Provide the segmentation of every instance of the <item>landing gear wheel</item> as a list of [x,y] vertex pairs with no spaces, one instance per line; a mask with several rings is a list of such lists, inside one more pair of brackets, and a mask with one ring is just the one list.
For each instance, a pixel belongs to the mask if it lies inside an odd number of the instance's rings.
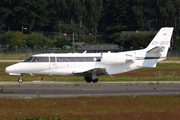
[[88,84],[89,83],[92,81],[91,77],[86,77],[84,78]]
[[98,82],[98,78],[91,81],[94,83],[97,83]]
[[22,73],[21,74],[19,78],[18,81],[20,83],[24,82],[23,81],[23,76],[26,74]]
[[22,83],[23,81],[22,77],[21,79],[20,77],[18,80],[19,83]]

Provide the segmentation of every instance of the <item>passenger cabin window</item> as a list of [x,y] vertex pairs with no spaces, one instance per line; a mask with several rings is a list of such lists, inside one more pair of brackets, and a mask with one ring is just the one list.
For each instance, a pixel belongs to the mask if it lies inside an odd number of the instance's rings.
[[87,61],[87,58],[83,58],[84,61]]
[[38,57],[40,63],[41,62],[49,62],[49,58],[47,57]]
[[59,62],[63,62],[63,59],[61,58],[59,58]]
[[79,61],[79,58],[77,57],[76,56],[75,61]]
[[50,57],[50,62],[55,62],[55,57]]
[[67,61],[70,62],[71,60],[71,58],[67,58]]
[[95,61],[93,62],[100,61],[100,57],[56,57],[58,58],[54,57],[50,57],[50,61],[53,62],[57,62],[55,61],[60,62],[92,62]]

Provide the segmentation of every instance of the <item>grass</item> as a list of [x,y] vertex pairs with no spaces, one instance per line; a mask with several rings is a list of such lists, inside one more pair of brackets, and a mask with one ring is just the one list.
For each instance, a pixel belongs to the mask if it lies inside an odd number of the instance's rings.
[[33,54],[0,54],[0,60],[23,60],[27,58]]
[[[120,120],[173,120],[179,120],[180,116],[180,96],[135,96],[101,97],[88,97],[66,98],[57,98],[45,99],[41,98],[41,95],[37,92],[38,99],[10,99],[0,98],[0,120],[9,120],[16,119],[21,120],[25,119],[44,120],[51,119],[72,120],[107,120],[111,119]],[[161,63],[163,64],[158,64],[156,68],[145,68],[133,71],[126,73],[116,75],[113,77],[105,76],[99,77],[99,81],[157,81],[157,83],[160,81],[180,81],[180,64],[174,63]],[[84,81],[83,77],[62,76],[58,76],[36,75],[34,76],[26,75],[24,79],[27,81],[37,80],[41,80],[41,77],[44,77],[44,81],[74,81],[72,82],[80,81]],[[5,67],[14,63],[0,63],[0,81],[17,81],[16,76],[10,76],[4,72]],[[3,87],[0,87],[0,94],[3,94]],[[78,86],[80,84],[74,84]]]
[[180,59],[180,57],[167,57],[166,61],[179,61]]
[[75,98],[47,99],[0,99],[0,116],[1,120],[19,119],[30,118],[39,118],[37,117],[46,118],[59,118],[69,120],[83,119],[90,120],[107,120],[111,119],[118,120],[136,120],[134,119],[141,120],[178,120],[180,116],[180,96],[174,97],[156,97],[158,96],[150,97],[136,97],[130,96],[132,97],[123,96],[125,97],[79,97]]

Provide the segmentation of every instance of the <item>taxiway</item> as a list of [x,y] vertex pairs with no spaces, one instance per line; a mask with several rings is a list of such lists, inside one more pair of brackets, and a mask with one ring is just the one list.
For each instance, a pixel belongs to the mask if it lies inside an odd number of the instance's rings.
[[90,96],[175,96],[180,94],[180,82],[101,82],[94,84],[95,83],[75,82],[42,82],[38,81],[40,82],[26,82],[22,83],[10,82],[0,83],[0,98],[30,98],[28,99],[35,98],[56,98],[69,97]]

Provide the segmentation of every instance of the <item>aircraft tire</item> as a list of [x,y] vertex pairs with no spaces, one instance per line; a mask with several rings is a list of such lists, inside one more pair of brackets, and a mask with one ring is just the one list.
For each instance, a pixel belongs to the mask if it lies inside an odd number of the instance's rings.
[[94,83],[97,83],[98,82],[98,78],[91,81]]
[[92,79],[91,77],[85,77],[86,82],[89,83],[93,80]]
[[19,83],[22,83],[23,81],[22,77],[21,79],[20,77],[18,80]]

